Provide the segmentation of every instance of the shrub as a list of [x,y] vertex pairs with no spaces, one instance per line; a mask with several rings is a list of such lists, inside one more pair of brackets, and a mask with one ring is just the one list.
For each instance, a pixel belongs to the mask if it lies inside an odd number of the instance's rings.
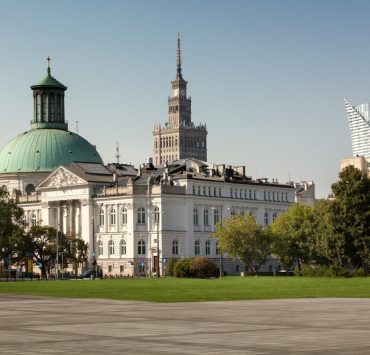
[[174,263],[173,271],[172,275],[176,277],[182,277],[203,278],[215,277],[219,275],[219,270],[214,263],[207,258],[203,257],[199,257],[195,258],[192,258],[177,260]]
[[190,266],[192,259],[182,259],[180,260],[179,260],[175,263],[173,271],[173,276],[178,277],[191,277]]
[[297,276],[320,277],[351,277],[366,276],[366,272],[362,268],[354,269],[348,269],[338,265],[322,266],[324,265],[311,265],[303,264],[301,266],[301,270],[296,269],[294,273]]
[[214,277],[218,276],[219,272],[219,270],[216,266],[212,261],[205,257],[198,257],[193,259],[190,266],[190,270],[192,277],[199,278],[207,278]]
[[169,263],[168,261],[168,265],[167,272],[169,276],[174,276],[174,270],[176,263],[180,260],[175,258],[170,258]]

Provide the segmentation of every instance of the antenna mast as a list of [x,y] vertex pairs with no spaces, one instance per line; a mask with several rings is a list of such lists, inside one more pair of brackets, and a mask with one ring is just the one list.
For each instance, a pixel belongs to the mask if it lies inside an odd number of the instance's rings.
[[121,157],[119,149],[119,144],[117,140],[116,145],[116,156],[115,154],[117,164],[120,164],[120,155]]

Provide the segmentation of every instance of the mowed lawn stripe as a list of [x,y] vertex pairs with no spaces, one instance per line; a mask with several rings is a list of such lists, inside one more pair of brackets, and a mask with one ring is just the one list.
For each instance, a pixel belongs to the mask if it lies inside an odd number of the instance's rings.
[[34,295],[56,297],[112,299],[119,300],[132,300],[156,302],[185,302],[272,299],[297,298],[326,297],[353,298],[370,298],[370,278],[366,277],[352,278],[321,278],[299,277],[225,277],[221,279],[184,279],[168,277],[159,279],[155,278],[128,279],[86,280],[40,281],[34,281],[0,282],[0,293],[8,293],[26,295]]

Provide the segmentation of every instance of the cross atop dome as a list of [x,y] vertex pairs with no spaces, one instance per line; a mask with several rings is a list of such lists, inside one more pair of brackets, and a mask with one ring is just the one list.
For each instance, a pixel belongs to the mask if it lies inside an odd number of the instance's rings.
[[48,55],[47,59],[46,59],[48,64],[47,65],[47,70],[49,76],[50,74],[50,67],[51,69],[50,64],[51,60],[49,56]]

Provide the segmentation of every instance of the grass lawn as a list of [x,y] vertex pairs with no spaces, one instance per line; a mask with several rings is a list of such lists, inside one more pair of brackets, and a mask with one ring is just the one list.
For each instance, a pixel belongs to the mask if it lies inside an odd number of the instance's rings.
[[225,277],[221,279],[180,279],[168,277],[159,279],[155,278],[141,279],[93,280],[35,281],[0,282],[0,293],[8,293],[24,295],[34,295],[58,297],[85,298],[97,298],[123,300],[133,300],[157,302],[187,302],[268,299],[301,298],[328,297],[351,298],[370,298],[370,278],[319,278],[297,277]]

